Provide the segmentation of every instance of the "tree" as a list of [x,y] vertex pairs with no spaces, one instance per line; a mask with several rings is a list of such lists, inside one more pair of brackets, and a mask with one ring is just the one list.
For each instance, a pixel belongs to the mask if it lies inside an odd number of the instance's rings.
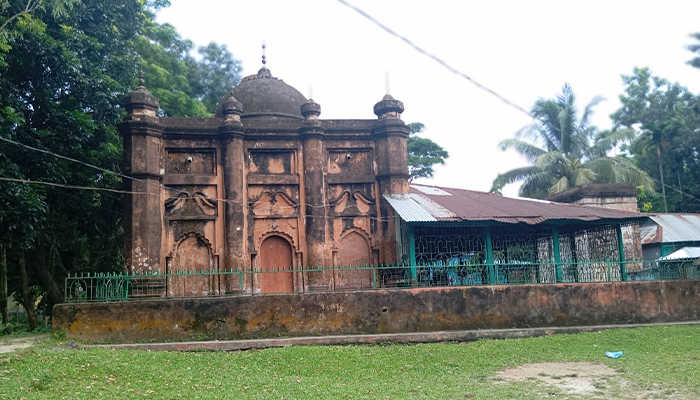
[[423,123],[410,123],[408,126],[410,130],[410,134],[407,140],[408,160],[410,179],[419,178],[431,178],[433,175],[433,166],[436,164],[445,164],[445,159],[449,157],[449,153],[436,143],[429,139],[415,136],[423,131],[424,127]]
[[[49,306],[63,300],[63,278],[69,273],[87,271],[110,272],[123,269],[122,197],[108,190],[121,189],[122,181],[118,175],[105,171],[120,171],[122,144],[115,125],[124,117],[119,102],[135,85],[139,61],[146,72],[148,89],[160,95],[164,115],[210,115],[216,105],[218,92],[230,89],[214,87],[220,84],[233,86],[237,82],[238,64],[224,46],[208,45],[200,62],[192,58],[192,43],[182,39],[171,26],[155,24],[154,9],[168,5],[167,0],[63,0],[0,1],[0,140],[0,218],[0,295],[4,295],[4,286],[30,308],[39,293]],[[98,169],[23,147],[30,146],[94,165]],[[78,190],[32,183],[26,181],[40,181],[56,185],[71,184],[95,190]]]
[[[131,89],[137,57],[133,44],[152,15],[140,0],[74,2],[70,12],[55,13],[45,7],[34,7],[31,24],[24,23],[28,16],[16,19],[22,23],[12,24],[13,33],[6,43],[0,68],[0,138],[46,150],[110,170],[117,170],[121,162],[121,142],[115,127],[124,112],[118,107],[119,99]],[[122,248],[119,223],[121,198],[109,192],[86,190],[78,191],[49,186],[2,180],[0,184],[0,217],[3,251],[6,255],[9,291],[18,293],[24,307],[32,307],[37,293],[33,288],[41,286],[49,305],[62,301],[63,276],[82,269],[110,271],[121,267]],[[121,187],[121,181],[117,176],[4,141],[0,153],[0,175],[5,178],[111,189]]]
[[12,3],[8,0],[0,0],[0,43],[7,43],[18,32],[12,28],[12,25],[19,22],[26,27],[32,23],[32,17],[36,10],[48,11],[55,17],[65,16],[80,0],[27,0],[17,1]]
[[653,181],[627,157],[606,157],[607,151],[617,144],[630,138],[631,131],[627,130],[600,132],[587,122],[593,108],[602,99],[596,98],[586,106],[580,120],[577,116],[574,93],[569,85],[565,84],[561,95],[554,99],[539,99],[533,107],[531,113],[536,120],[534,124],[518,132],[517,136],[528,138],[539,144],[518,138],[504,140],[498,145],[502,150],[513,149],[528,159],[533,165],[512,170],[498,175],[493,184],[491,191],[499,192],[506,184],[523,181],[519,189],[519,195],[524,197],[543,198],[574,186],[591,183],[632,183],[645,186],[649,191],[653,191]]
[[193,94],[190,80],[198,76],[197,63],[190,55],[193,45],[191,41],[182,39],[173,26],[166,24],[159,25],[152,20],[145,25],[144,34],[136,39],[136,50],[141,59],[141,67],[146,78],[146,85],[151,93],[159,99],[161,116],[179,116],[202,117],[211,115],[206,108]]
[[211,42],[206,46],[198,48],[198,51],[202,58],[198,63],[198,69],[199,75],[193,84],[194,88],[194,94],[204,105],[208,112],[214,113],[218,104],[225,94],[240,81],[240,63],[232,57],[231,53],[227,49],[225,45],[221,45]]
[[[123,112],[118,106],[119,99],[129,90],[135,72],[136,56],[133,44],[150,16],[141,0],[72,2],[70,12],[57,13],[49,7],[33,7],[30,24],[26,23],[28,14],[18,17],[4,48],[3,63],[0,67],[0,138],[53,152],[110,170],[118,169],[121,162],[121,142],[115,127]],[[110,193],[88,190],[78,191],[28,183],[0,181],[0,193],[3,248],[6,254],[9,290],[18,292],[29,312],[37,293],[32,287],[41,286],[49,305],[62,301],[63,278],[68,270],[76,271],[82,268],[112,270],[119,265],[122,252],[118,229],[118,218],[106,211],[120,208],[121,199]],[[112,189],[122,186],[117,176],[4,141],[0,157],[0,175],[5,178]],[[59,4],[53,1],[40,4]]]
[[[700,149],[700,100],[685,88],[661,78],[653,76],[647,68],[635,68],[632,76],[623,76],[623,81],[626,85],[625,92],[620,98],[622,105],[611,117],[617,127],[624,127],[635,131],[635,138],[628,148],[637,165],[661,183],[662,191],[660,200],[648,194],[653,211],[689,212],[700,210],[700,203],[692,197],[700,197],[700,191],[697,184],[700,161],[697,155]],[[669,187],[672,193],[666,193]]]
[[[700,68],[700,47],[700,43],[696,43],[687,46],[688,50],[692,51],[690,52],[698,53],[699,55],[688,61],[688,65],[689,64],[696,68]],[[700,32],[689,35],[691,36],[691,37],[700,42]]]
[[191,54],[194,46],[192,42],[181,38],[173,26],[166,24],[157,24],[151,19],[146,24],[143,35],[136,40],[136,50],[139,55],[149,91],[159,99],[161,116],[205,117],[214,113],[219,102],[226,92],[239,82],[240,64],[223,45],[220,46],[213,42],[207,46],[198,48],[201,58],[198,62]]

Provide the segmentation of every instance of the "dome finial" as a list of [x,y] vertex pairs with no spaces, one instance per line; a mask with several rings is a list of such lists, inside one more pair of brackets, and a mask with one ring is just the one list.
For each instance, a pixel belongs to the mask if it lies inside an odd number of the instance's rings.
[[264,68],[266,64],[266,56],[265,52],[266,46],[265,42],[263,39],[262,46],[262,63]]
[[263,64],[261,68],[258,72],[256,76],[258,78],[273,78],[270,71],[266,67],[266,56],[265,52],[266,46],[265,42],[263,40],[262,47],[262,64]]

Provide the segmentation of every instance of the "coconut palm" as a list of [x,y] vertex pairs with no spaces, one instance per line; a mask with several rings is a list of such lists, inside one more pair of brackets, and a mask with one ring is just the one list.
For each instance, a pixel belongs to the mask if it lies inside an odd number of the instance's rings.
[[[504,140],[499,144],[500,150],[514,149],[531,162],[531,166],[517,168],[499,175],[493,182],[492,191],[499,192],[507,184],[522,181],[518,194],[523,197],[540,198],[565,190],[571,187],[591,183],[631,183],[644,186],[648,190],[653,192],[653,180],[626,157],[607,157],[607,152],[621,142],[631,140],[635,133],[630,130],[607,131],[601,132],[587,123],[593,108],[602,98],[596,98],[584,108],[582,116],[578,120],[575,104],[575,97],[569,85],[565,84],[561,95],[552,100],[538,99],[531,112],[536,122],[520,131],[515,139]],[[544,145],[539,146],[519,137],[529,138]]]

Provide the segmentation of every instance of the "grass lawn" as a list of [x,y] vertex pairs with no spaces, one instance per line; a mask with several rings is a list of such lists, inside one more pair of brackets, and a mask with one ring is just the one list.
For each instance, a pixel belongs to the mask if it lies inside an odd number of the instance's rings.
[[[61,342],[49,338],[31,348],[0,355],[0,399],[244,399],[454,399],[625,398],[700,399],[700,325],[689,325],[629,329],[515,340],[484,340],[475,342],[409,345],[312,346],[237,352],[195,352],[191,353],[96,349],[80,350],[50,350]],[[584,361],[608,365],[620,374],[603,378],[595,383],[595,391],[584,396],[570,393],[560,387],[548,386],[534,378],[518,382],[503,380],[496,372],[526,363]],[[606,350],[625,352],[621,358],[614,360],[604,357]],[[553,377],[564,380],[577,374]]]

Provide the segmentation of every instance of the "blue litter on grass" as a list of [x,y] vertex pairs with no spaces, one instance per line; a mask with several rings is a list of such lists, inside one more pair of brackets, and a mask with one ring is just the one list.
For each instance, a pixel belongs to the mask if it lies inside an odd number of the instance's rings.
[[623,351],[613,352],[608,351],[604,354],[609,358],[614,359],[616,359],[622,356],[623,355]]

